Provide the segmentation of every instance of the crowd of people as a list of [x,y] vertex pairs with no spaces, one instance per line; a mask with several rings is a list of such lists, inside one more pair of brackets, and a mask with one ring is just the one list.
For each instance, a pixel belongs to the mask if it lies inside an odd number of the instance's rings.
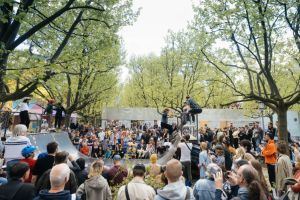
[[[254,199],[265,200],[271,199],[275,196],[281,196],[288,191],[287,184],[291,184],[288,194],[298,194],[300,190],[300,167],[299,144],[289,139],[289,146],[282,142],[277,142],[278,132],[271,122],[267,130],[263,130],[256,121],[253,126],[235,127],[232,123],[228,127],[217,129],[212,129],[205,125],[195,135],[198,140],[191,141],[190,135],[181,135],[179,130],[173,125],[171,135],[168,127],[161,127],[156,124],[151,127],[143,126],[127,129],[123,126],[113,126],[105,128],[79,125],[74,127],[69,134],[74,145],[81,153],[94,158],[94,162],[88,164],[83,157],[76,159],[66,151],[59,151],[58,143],[52,141],[47,144],[47,151],[36,155],[37,147],[33,146],[27,136],[27,126],[20,124],[15,126],[11,137],[1,138],[0,149],[1,156],[5,159],[0,174],[0,199],[110,199],[153,199],[157,200],[170,199],[180,200],[189,199],[233,199],[250,200]],[[131,169],[121,161],[125,157],[131,159],[149,159],[149,164],[137,164]],[[198,146],[200,150],[199,154],[197,176],[192,176],[192,151],[197,152]],[[158,159],[162,158],[171,152],[172,155],[164,165],[157,164]],[[145,180],[152,176],[161,187],[147,184]],[[110,158],[113,162],[112,166],[105,166],[104,161]],[[295,182],[290,183],[286,180],[287,176],[294,178]],[[120,186],[114,197],[112,191],[115,186]],[[177,141],[174,137],[182,139]]]

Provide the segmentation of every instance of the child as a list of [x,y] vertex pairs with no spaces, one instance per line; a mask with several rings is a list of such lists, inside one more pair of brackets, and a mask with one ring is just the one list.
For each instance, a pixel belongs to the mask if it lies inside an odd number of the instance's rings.
[[30,169],[30,173],[28,177],[25,181],[25,183],[31,183],[32,175],[32,171],[36,163],[36,160],[34,159],[35,155],[35,151],[38,149],[34,146],[30,145],[31,146],[27,146],[22,149],[21,153],[24,158],[25,159],[20,160],[21,162],[25,162],[29,165]]

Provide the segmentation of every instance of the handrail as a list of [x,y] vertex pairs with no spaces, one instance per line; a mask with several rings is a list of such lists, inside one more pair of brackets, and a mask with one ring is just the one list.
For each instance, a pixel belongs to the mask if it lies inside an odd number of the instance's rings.
[[[8,124],[4,126],[4,137],[6,137],[7,131],[12,124],[12,126],[14,125],[13,121],[11,125],[9,122],[10,118],[15,116],[21,112],[17,111],[0,111],[0,119],[1,129],[3,123],[7,123]],[[42,116],[46,115],[42,113],[38,113],[28,112],[29,115],[34,116],[37,123],[35,130],[36,133],[40,133],[41,130],[42,120],[43,119]],[[3,120],[2,118],[2,113],[6,113],[5,112],[10,114],[5,115],[4,118]],[[13,119],[14,121],[14,118]]]

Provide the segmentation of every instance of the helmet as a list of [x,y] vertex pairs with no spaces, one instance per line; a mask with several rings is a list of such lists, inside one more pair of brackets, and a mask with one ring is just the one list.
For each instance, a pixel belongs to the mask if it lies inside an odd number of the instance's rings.
[[27,146],[23,148],[21,153],[23,157],[28,158],[30,156],[31,156],[32,153],[36,150],[38,149],[34,146],[30,145],[28,146]]

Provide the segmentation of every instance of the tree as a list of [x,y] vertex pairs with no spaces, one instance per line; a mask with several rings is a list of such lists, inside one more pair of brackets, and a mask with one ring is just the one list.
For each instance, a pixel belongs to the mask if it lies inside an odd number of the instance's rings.
[[[99,32],[102,32],[102,36],[104,35],[102,28],[95,28],[88,23],[81,26],[85,26],[83,34],[92,33],[89,38],[84,38],[80,41],[76,40],[70,40],[69,45],[61,55],[60,62],[56,67],[58,75],[51,79],[44,87],[50,96],[57,101],[62,103],[65,105],[66,115],[65,123],[68,127],[71,114],[76,111],[83,114],[83,110],[88,112],[84,114],[85,116],[99,111],[95,105],[100,106],[109,99],[113,98],[117,82],[117,67],[120,65],[121,59],[120,45],[118,41],[118,36],[112,33],[105,33],[111,37],[99,37]],[[38,90],[35,92],[42,96],[42,93]],[[73,53],[76,48],[77,52]]]
[[191,95],[194,99],[198,101],[202,107],[220,107],[221,100],[228,96],[226,92],[222,91],[226,88],[219,83],[209,79],[215,72],[210,69],[207,65],[203,64],[203,56],[198,42],[201,42],[198,34],[196,34],[192,31],[183,31],[178,33],[170,32],[166,38],[166,44],[164,48],[162,48],[160,56],[149,55],[149,56],[133,58],[129,64],[130,74],[130,80],[125,86],[123,94],[123,105],[131,106],[156,107],[158,110],[164,107],[168,107],[179,113],[182,112],[182,106],[187,95]]
[[289,1],[249,0],[221,0],[219,1],[206,1],[195,7],[197,13],[193,27],[195,29],[202,33],[206,33],[208,38],[205,46],[202,46],[202,52],[207,62],[217,70],[222,77],[215,80],[232,90],[237,98],[236,102],[260,101],[277,113],[279,122],[279,139],[287,141],[287,110],[300,101],[300,79],[299,60],[300,44],[299,40],[300,14],[300,2],[295,0]]
[[[39,1],[31,0],[25,0],[15,1],[5,0],[0,3],[0,43],[1,47],[0,52],[0,96],[1,102],[18,99],[28,95],[34,91],[40,83],[48,81],[53,75],[52,65],[56,63],[59,57],[71,39],[88,38],[90,34],[82,34],[82,22],[91,22],[91,25],[109,29],[112,33],[116,33],[121,26],[131,23],[138,13],[131,11],[132,0],[118,1],[104,1],[102,2],[90,0],[84,1],[66,0],[51,2],[43,0]],[[9,66],[14,61],[12,58],[17,56],[20,51],[19,49],[23,49],[22,53],[25,59],[31,59],[30,66],[22,66],[15,70],[29,70],[33,68],[39,68],[40,71],[39,76],[34,77],[33,75],[25,82],[17,82],[12,92],[7,84],[11,73],[7,73],[12,70]]]

